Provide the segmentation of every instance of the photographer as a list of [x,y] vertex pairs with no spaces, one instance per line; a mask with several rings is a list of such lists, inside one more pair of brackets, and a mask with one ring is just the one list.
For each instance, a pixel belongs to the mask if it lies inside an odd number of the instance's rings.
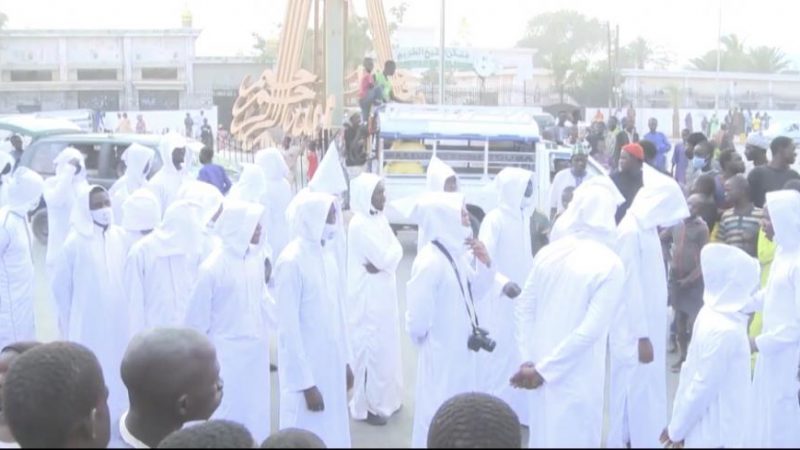
[[462,193],[430,193],[423,198],[413,213],[417,222],[427,231],[431,241],[425,245],[415,259],[407,286],[406,329],[419,350],[412,447],[425,448],[430,423],[437,409],[448,399],[457,394],[478,390],[477,357],[479,351],[493,352],[496,344],[482,327],[475,311],[475,299],[483,299],[493,286],[501,286],[507,296],[516,296],[519,289],[514,283],[495,283],[495,279],[502,280],[493,267],[485,246],[474,238]]

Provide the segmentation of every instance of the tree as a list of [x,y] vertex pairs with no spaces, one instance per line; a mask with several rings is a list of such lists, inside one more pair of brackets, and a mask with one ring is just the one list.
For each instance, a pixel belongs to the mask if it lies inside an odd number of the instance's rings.
[[[783,51],[775,47],[762,46],[748,49],[743,41],[735,34],[721,37],[720,70],[724,71],[743,72],[777,73],[786,70],[790,65]],[[690,61],[691,67],[697,70],[712,71],[717,70],[717,50],[707,52],[703,55]]]
[[278,43],[277,39],[267,39],[256,33],[252,33],[252,36],[255,42],[254,42],[252,47],[256,53],[256,56],[259,61],[264,64],[274,64],[277,59]]
[[783,51],[775,47],[763,46],[751,48],[748,52],[750,67],[751,72],[766,73],[778,73],[786,71],[790,65]]
[[595,19],[590,19],[575,11],[567,10],[543,13],[529,20],[525,36],[518,43],[518,47],[529,47],[537,50],[538,62],[551,70],[562,104],[567,90],[576,87],[578,82],[584,73],[575,69],[579,67],[587,67],[590,60],[602,47],[606,29]]
[[650,66],[659,69],[665,69],[671,61],[670,57],[662,48],[649,43],[646,39],[639,37],[620,49],[620,66],[623,68],[637,69],[642,70]]
[[7,14],[0,12],[0,29],[3,29],[8,20]]

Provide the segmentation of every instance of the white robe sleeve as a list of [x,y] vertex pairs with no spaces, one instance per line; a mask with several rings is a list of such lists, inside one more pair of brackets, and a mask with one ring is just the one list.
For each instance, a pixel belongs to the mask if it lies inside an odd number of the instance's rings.
[[581,355],[592,347],[600,340],[605,340],[605,336],[617,310],[619,300],[623,294],[624,282],[623,267],[615,264],[603,277],[595,288],[595,292],[589,302],[588,310],[578,327],[547,356],[539,361],[534,361],[536,369],[546,382],[554,383],[570,373],[575,363],[579,360]]
[[279,264],[276,269],[276,291],[278,318],[279,340],[279,359],[282,371],[288,376],[281,378],[281,387],[291,392],[300,392],[316,385],[304,346],[303,338],[300,325],[300,311],[303,292],[302,285],[302,275],[296,261],[287,261]]
[[[490,215],[481,225],[479,235],[479,239],[485,246],[493,263],[496,261],[496,256],[498,253],[499,237],[502,232],[501,224],[497,223],[498,218],[494,215]],[[490,299],[495,299],[501,295],[503,288],[512,280],[497,271],[492,282],[491,291],[486,297]]]
[[670,439],[677,442],[684,440],[689,431],[697,424],[701,416],[705,413],[718,390],[726,373],[730,342],[724,334],[718,333],[709,336],[701,343],[692,343],[699,346],[700,354],[697,360],[699,363],[691,379],[680,379],[679,395],[675,398],[672,417],[668,429]]
[[437,266],[437,261],[432,254],[424,249],[413,263],[411,276],[407,284],[406,297],[407,301],[406,322],[406,330],[414,343],[419,346],[424,343],[432,325],[436,306],[438,286],[442,279],[441,272]]
[[536,268],[534,268],[529,275],[522,290],[521,294],[515,301],[515,305],[516,337],[522,361],[529,362],[533,361],[533,349],[531,348],[533,327],[536,320],[536,303],[537,301],[535,285],[536,275]]
[[146,328],[144,297],[144,276],[142,256],[142,252],[138,250],[139,246],[134,246],[127,259],[125,265],[123,279],[124,288],[128,299],[129,319],[130,329],[133,335]]
[[625,278],[623,300],[626,306],[626,320],[633,337],[640,339],[649,337],[649,332],[645,307],[645,287],[641,285],[643,277],[642,273],[640,247],[637,233],[629,233],[620,237],[619,255],[625,266]]
[[0,227],[0,258],[5,259],[5,254],[10,244],[10,236],[8,230],[4,227]]
[[403,257],[403,249],[393,236],[394,242],[387,242],[381,239],[383,235],[380,230],[376,230],[372,227],[361,226],[358,224],[351,224],[356,228],[350,230],[349,241],[356,254],[363,255],[367,261],[361,261],[362,266],[368,261],[374,265],[378,270],[385,272],[392,272],[396,269]]
[[215,285],[215,275],[211,267],[205,265],[200,268],[198,280],[192,292],[187,309],[185,322],[186,326],[207,335],[211,332],[211,319],[213,307],[212,302],[214,297]]
[[73,190],[72,184],[74,175],[67,173],[62,173],[56,175],[53,179],[52,183],[45,183],[43,194],[46,202],[49,207],[59,207],[65,205],[71,197]]
[[791,347],[796,347],[800,341],[800,309],[800,270],[796,269],[791,273],[792,285],[794,288],[793,296],[794,306],[794,317],[786,318],[784,322],[770,331],[766,332],[755,338],[756,343],[759,353],[773,353],[781,351]]
[[52,290],[58,313],[58,323],[60,331],[60,335],[63,340],[68,340],[69,338],[74,276],[73,270],[75,255],[75,246],[76,242],[73,238],[68,238],[56,262],[52,279]]

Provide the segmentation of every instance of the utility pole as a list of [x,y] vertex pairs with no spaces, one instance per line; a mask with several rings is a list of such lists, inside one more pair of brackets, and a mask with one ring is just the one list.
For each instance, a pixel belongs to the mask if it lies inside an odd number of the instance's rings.
[[718,27],[717,50],[716,72],[715,87],[715,97],[714,108],[717,115],[719,114],[719,84],[720,80],[721,60],[721,48],[722,26],[722,0],[720,0],[719,4],[718,15]]
[[345,0],[326,0],[324,6],[325,65],[325,90],[326,96],[333,96],[335,101],[331,119],[332,127],[340,127],[343,119],[344,85],[344,23],[346,19]]
[[440,56],[439,63],[439,105],[444,105],[445,100],[445,95],[444,91],[445,85],[445,16],[445,0],[441,0],[440,21]]
[[608,109],[608,117],[610,118],[612,114],[612,109],[614,94],[615,79],[613,70],[612,57],[611,25],[609,20],[607,23],[607,43],[608,65],[609,86]]
[[619,29],[619,25],[616,25],[615,30],[616,33],[615,38],[615,46],[614,57],[615,61],[614,66],[614,84],[617,89],[616,102],[617,108],[621,108],[621,94],[620,89],[618,85],[619,77],[620,52],[619,39],[620,34]]

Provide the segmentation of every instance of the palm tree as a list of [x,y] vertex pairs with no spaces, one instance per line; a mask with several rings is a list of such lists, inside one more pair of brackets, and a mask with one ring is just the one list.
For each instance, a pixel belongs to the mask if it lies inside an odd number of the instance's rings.
[[790,65],[783,51],[776,47],[760,46],[755,48],[749,49],[748,56],[750,67],[750,71],[762,73],[778,73],[787,69]]
[[7,15],[4,13],[0,12],[0,29],[4,28],[5,24],[7,23],[8,19]]

